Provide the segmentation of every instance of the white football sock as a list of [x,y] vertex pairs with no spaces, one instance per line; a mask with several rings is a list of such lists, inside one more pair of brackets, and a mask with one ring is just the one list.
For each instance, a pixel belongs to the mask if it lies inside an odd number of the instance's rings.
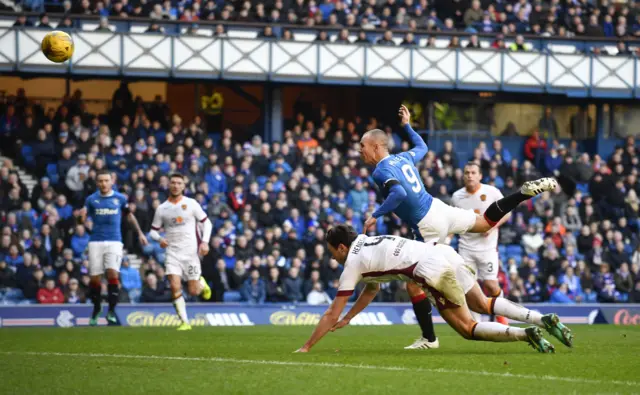
[[473,339],[477,340],[497,342],[512,342],[526,340],[527,336],[524,328],[506,326],[502,324],[494,322],[479,322],[476,326],[473,333]]
[[544,326],[542,322],[542,316],[539,312],[530,310],[520,305],[514,303],[504,298],[496,298],[493,307],[493,311],[495,315],[503,316],[517,321],[524,322],[536,325],[540,327]]
[[183,298],[182,293],[179,297],[173,300],[173,304],[176,311],[179,317],[183,323],[188,323],[188,319],[186,309],[186,305],[184,297]]

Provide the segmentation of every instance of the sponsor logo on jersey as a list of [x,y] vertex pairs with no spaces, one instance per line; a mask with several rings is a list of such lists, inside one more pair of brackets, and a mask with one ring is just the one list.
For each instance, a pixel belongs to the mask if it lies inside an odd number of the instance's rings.
[[177,216],[179,217],[172,218],[172,224],[175,226],[184,225],[184,220],[181,216]]
[[480,195],[480,199],[482,202],[486,201],[487,197],[485,194],[481,194],[483,195]]
[[[126,319],[128,326],[178,326],[182,323],[180,319],[176,314],[162,313],[155,314],[148,311],[135,311],[127,315]],[[207,320],[204,314],[196,314],[190,321],[191,326],[206,326]]]
[[116,208],[117,209],[100,208],[96,208],[95,211],[96,215],[117,215],[119,212],[120,211]]

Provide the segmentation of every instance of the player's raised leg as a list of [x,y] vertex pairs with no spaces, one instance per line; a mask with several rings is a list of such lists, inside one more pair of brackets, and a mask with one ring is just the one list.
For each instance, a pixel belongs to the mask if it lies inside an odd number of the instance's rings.
[[522,185],[520,190],[493,203],[488,207],[483,216],[477,215],[475,225],[469,229],[469,232],[476,233],[483,233],[489,230],[494,226],[506,215],[517,207],[521,203],[546,191],[551,191],[555,189],[558,184],[556,180],[552,178],[542,178],[537,180],[526,182]]
[[525,322],[546,329],[548,333],[555,337],[568,347],[572,347],[573,335],[570,329],[561,323],[557,315],[553,314],[543,315],[536,311],[528,309],[521,305],[512,302],[504,298],[487,298],[476,284],[466,295],[466,300],[471,310],[484,314],[499,315],[518,321]]
[[411,299],[414,312],[417,320],[422,332],[422,336],[413,343],[404,349],[426,349],[439,348],[439,342],[435,334],[432,317],[432,307],[425,293],[420,286],[412,282],[407,282],[407,291]]

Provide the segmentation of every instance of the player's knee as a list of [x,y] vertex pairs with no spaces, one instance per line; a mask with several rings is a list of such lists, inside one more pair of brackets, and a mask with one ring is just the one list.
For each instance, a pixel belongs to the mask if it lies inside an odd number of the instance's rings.
[[189,295],[194,296],[198,296],[200,292],[200,290],[197,284],[189,284],[188,289],[188,291]]
[[412,282],[407,282],[407,292],[411,299],[412,298],[420,296],[424,294],[424,292],[420,286]]
[[476,219],[474,224],[470,230],[468,231],[471,233],[483,233],[489,231],[492,227],[483,216],[479,215],[476,215]]
[[463,325],[462,329],[460,332],[463,337],[464,338],[468,340],[473,340],[474,338],[474,330],[477,323],[475,320],[470,320],[469,322],[465,322]]

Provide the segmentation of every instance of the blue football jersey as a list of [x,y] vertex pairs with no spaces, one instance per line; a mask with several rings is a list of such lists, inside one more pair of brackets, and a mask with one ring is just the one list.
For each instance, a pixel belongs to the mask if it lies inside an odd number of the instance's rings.
[[428,212],[431,206],[433,198],[425,189],[418,170],[415,166],[414,159],[420,160],[424,155],[417,155],[413,150],[395,155],[390,155],[378,163],[373,173],[373,177],[376,183],[385,194],[385,198],[388,192],[387,187],[387,183],[392,180],[396,180],[406,192],[407,196],[393,212],[413,229],[417,231],[417,225],[424,217]]
[[122,214],[128,210],[128,202],[125,196],[118,192],[114,192],[106,196],[101,195],[99,191],[86,198],[85,205],[87,211],[87,216],[91,218],[94,224],[91,234],[90,241],[115,241],[122,242],[121,226]]

